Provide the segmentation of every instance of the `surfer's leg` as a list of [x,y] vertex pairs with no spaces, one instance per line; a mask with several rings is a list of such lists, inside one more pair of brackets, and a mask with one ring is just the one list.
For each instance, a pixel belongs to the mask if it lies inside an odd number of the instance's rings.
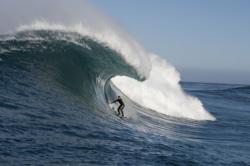
[[123,110],[125,106],[123,104],[120,109],[121,113],[122,113],[122,117],[124,117],[124,113]]
[[120,112],[121,108],[121,105],[120,105],[117,110],[118,112],[118,116],[121,114],[121,110]]

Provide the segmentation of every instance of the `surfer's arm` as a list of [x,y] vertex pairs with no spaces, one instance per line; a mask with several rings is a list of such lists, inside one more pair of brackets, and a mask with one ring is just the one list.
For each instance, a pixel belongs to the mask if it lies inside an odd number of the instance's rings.
[[118,101],[116,100],[115,100],[110,103],[114,103]]

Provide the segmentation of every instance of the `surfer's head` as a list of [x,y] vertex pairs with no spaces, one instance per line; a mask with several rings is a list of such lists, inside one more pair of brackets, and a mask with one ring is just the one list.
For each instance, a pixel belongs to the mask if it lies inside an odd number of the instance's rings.
[[122,97],[118,96],[119,99]]

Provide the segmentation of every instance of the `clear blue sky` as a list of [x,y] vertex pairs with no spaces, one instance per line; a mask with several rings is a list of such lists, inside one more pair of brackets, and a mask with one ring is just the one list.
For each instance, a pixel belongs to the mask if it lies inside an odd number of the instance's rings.
[[233,83],[241,83],[250,84],[250,0],[159,0],[91,0],[90,2],[96,6],[127,30],[148,50],[156,53],[174,64],[181,73],[184,81],[220,82]]

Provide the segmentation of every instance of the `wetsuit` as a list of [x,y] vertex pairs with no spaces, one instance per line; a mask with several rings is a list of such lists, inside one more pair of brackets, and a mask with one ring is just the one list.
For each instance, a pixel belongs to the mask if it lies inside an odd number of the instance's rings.
[[124,103],[121,98],[118,98],[118,99],[112,102],[113,103],[118,102],[120,105],[117,110],[118,110],[118,114],[119,116],[121,112],[122,116],[124,116],[123,110],[125,106]]

